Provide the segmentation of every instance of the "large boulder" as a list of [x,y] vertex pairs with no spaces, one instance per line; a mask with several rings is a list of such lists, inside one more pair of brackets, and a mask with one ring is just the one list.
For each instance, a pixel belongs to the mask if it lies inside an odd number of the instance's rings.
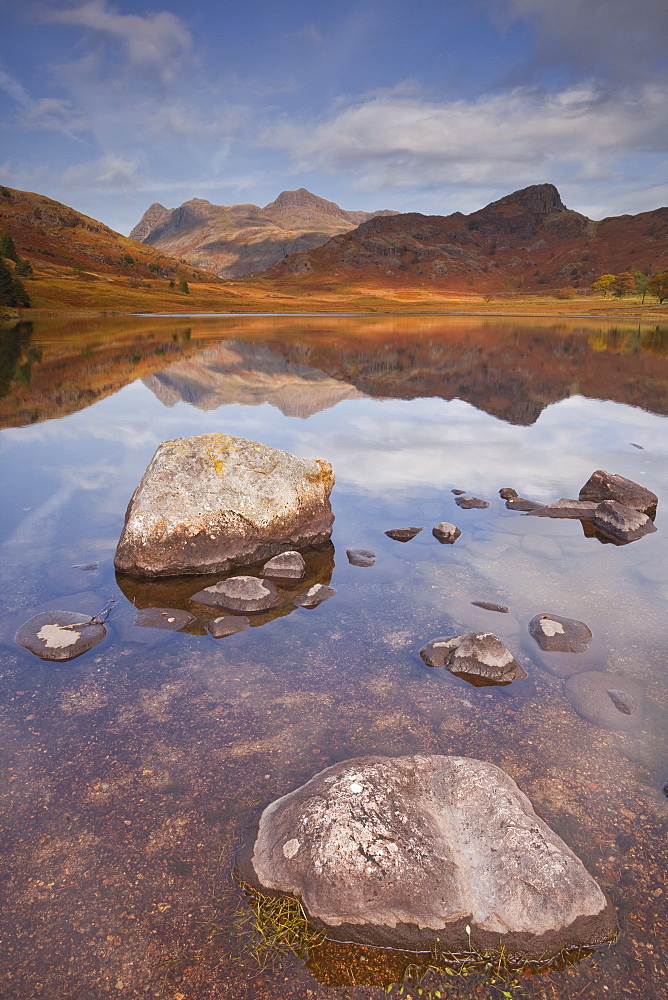
[[330,464],[320,459],[303,459],[247,439],[221,434],[208,434],[163,442],[158,448],[130,502],[115,557],[116,569],[138,577],[224,573],[235,567],[266,560],[286,550],[318,545],[330,538],[333,520],[329,497],[335,479]]
[[580,491],[579,496],[580,501],[598,501],[613,500],[649,515],[655,512],[658,501],[657,495],[642,486],[620,475],[609,473],[603,470],[596,470]]
[[262,814],[254,844],[248,843],[237,858],[237,872],[245,881],[265,892],[298,896],[311,920],[332,939],[405,949],[428,950],[437,942],[443,951],[475,950],[525,958],[553,956],[563,948],[592,946],[615,938],[617,927],[614,911],[599,887],[567,845],[536,815],[530,802],[505,772],[489,763],[465,757],[420,755],[392,759],[376,755],[354,759],[327,768],[301,787],[270,804]]
[[652,520],[644,513],[634,508],[613,500],[606,500],[601,502],[596,506],[594,514],[594,523],[601,532],[623,542],[630,542],[638,539],[646,534],[652,533],[657,530]]
[[480,632],[451,637],[442,637],[432,640],[420,650],[420,656],[429,667],[445,667],[453,674],[461,677],[476,686],[495,685],[504,685],[528,676],[525,670],[517,663],[512,654],[496,635],[490,632]]

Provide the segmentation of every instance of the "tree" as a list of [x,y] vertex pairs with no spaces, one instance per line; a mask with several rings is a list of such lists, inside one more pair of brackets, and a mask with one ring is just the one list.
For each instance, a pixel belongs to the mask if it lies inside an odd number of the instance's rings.
[[668,296],[668,270],[649,278],[647,285],[647,292],[652,295],[657,297],[659,303],[663,303]]
[[634,293],[636,290],[636,284],[633,274],[627,271],[616,275],[612,284],[611,289],[616,297],[620,298],[629,293]]
[[4,260],[0,259],[0,305],[13,307],[30,305],[30,299],[21,281],[14,276]]
[[188,284],[185,278],[180,281],[179,289],[183,294],[190,295],[190,290]]
[[608,292],[615,281],[615,275],[609,274],[603,274],[592,283],[592,290],[597,293],[602,294],[606,298]]
[[631,267],[630,271],[634,279],[637,293],[642,296],[641,302],[644,303],[647,290],[647,286],[651,275],[651,268],[648,268],[644,271]]
[[0,237],[0,257],[10,259],[17,262],[19,258],[12,235],[6,230]]
[[27,259],[19,258],[16,263],[15,269],[15,273],[21,277],[30,277],[33,273],[33,269],[31,263]]

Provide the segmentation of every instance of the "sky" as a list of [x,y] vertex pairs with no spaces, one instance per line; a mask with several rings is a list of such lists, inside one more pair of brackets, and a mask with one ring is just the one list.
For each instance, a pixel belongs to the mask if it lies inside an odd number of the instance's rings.
[[303,187],[348,209],[412,211],[440,215],[474,211],[512,191],[536,183],[556,183],[566,205],[594,218],[648,211],[668,203],[668,4],[663,0],[342,0],[333,3],[300,0],[0,0],[0,183],[52,197],[127,234],[153,201],[172,208],[195,196],[218,204],[269,203],[283,190]]

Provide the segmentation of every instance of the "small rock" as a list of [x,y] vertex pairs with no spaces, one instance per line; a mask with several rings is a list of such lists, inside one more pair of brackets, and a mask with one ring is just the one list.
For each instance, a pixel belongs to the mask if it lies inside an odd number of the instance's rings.
[[563,498],[545,506],[540,506],[526,512],[535,516],[559,518],[593,519],[595,510],[597,506],[597,501],[584,501]]
[[655,512],[658,501],[656,494],[634,482],[622,476],[615,474],[611,474],[603,470],[596,470],[579,492],[579,500],[601,501],[612,500],[647,514],[651,514]]
[[423,530],[423,527],[409,527],[407,528],[392,529],[385,531],[385,534],[392,539],[402,542],[408,542]]
[[336,591],[334,588],[318,583],[299,594],[294,600],[294,604],[299,607],[310,609],[314,608],[326,600],[335,595]]
[[517,510],[525,512],[531,512],[542,508],[545,505],[519,497],[510,497],[505,504],[506,508],[510,510]]
[[494,633],[469,633],[462,636],[437,638],[433,640],[420,650],[420,655],[427,665],[433,667],[445,666],[449,671],[477,686],[496,684],[507,684],[515,680],[526,678],[528,674],[515,660],[510,652]]
[[481,601],[472,601],[471,604],[486,610],[502,613],[509,613],[509,607],[502,605],[491,602]]
[[432,534],[437,540],[443,544],[453,544],[461,534],[461,530],[454,525],[448,522],[441,522],[432,529]]
[[507,487],[499,490],[499,494],[502,499],[506,500],[514,497],[518,497],[518,493],[512,488]]
[[212,620],[207,625],[207,629],[214,638],[221,638],[244,631],[249,627],[250,623],[249,617],[241,616],[228,616],[224,615]]
[[594,523],[600,531],[624,542],[630,542],[657,530],[654,524],[648,516],[634,508],[613,500],[608,500],[600,502],[594,511]]
[[644,450],[644,446],[641,445],[633,442],[630,442],[631,446],[635,447],[635,448],[640,450]]
[[451,491],[455,496],[459,496],[464,495],[466,491],[458,489],[452,489]]
[[592,633],[586,624],[580,621],[552,614],[544,614],[535,615],[528,624],[528,631],[536,641],[542,650],[556,652],[580,653],[585,651],[592,638]]
[[593,724],[609,730],[629,731],[640,727],[644,717],[644,693],[640,685],[630,678],[599,671],[588,671],[569,678],[565,686],[566,695],[578,714]]
[[104,624],[90,623],[90,615],[83,613],[55,610],[40,613],[23,624],[15,634],[15,642],[43,660],[62,662],[70,660],[82,654],[99,643],[106,635]]
[[351,548],[347,550],[347,555],[349,562],[353,565],[366,567],[371,566],[375,563],[376,555],[372,550]]
[[195,617],[184,610],[173,608],[146,608],[137,610],[135,618],[135,625],[176,631],[195,621]]
[[305,563],[303,558],[299,552],[292,550],[280,554],[269,560],[263,567],[263,575],[271,577],[276,577],[286,579],[293,579],[297,580],[303,578],[305,571]]
[[277,591],[272,583],[255,577],[242,575],[233,577],[217,583],[194,594],[190,600],[211,605],[220,605],[230,610],[252,612],[270,609],[277,606],[280,599]]
[[482,509],[487,508],[490,506],[489,502],[482,500],[482,499],[470,496],[460,496],[456,498],[455,502],[461,509]]

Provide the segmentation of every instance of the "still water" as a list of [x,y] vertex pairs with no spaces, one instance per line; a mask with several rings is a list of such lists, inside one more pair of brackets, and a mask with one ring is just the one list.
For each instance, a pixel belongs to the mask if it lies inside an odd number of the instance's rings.
[[[126,998],[380,998],[402,972],[394,956],[336,946],[301,960],[258,963],[252,952],[246,905],[230,875],[235,849],[264,806],[333,762],[364,754],[452,753],[478,757],[503,767],[583,861],[618,909],[622,935],[614,946],[566,970],[521,977],[514,994],[549,998],[668,997],[666,966],[668,715],[667,656],[668,328],[583,321],[377,318],[119,319],[37,322],[0,331],[1,555],[3,608],[0,636],[2,970],[0,994],[12,1000]],[[128,501],[159,441],[206,432],[230,433],[331,462],[336,475],[332,544],[309,556],[309,580],[332,584],[337,594],[314,610],[282,608],[240,633],[217,641],[205,633],[205,615],[181,634],[134,625],[135,607],[189,607],[202,579],[141,583],[114,575],[113,557]],[[657,532],[627,545],[606,544],[586,534],[580,521],[529,517],[506,509],[497,492],[507,486],[540,503],[575,496],[595,468],[624,475],[658,493]],[[421,662],[419,648],[437,635],[495,631],[530,675],[504,688],[476,687]],[[49,607],[94,614],[114,598],[105,642],[67,664],[44,663],[12,642],[17,626]],[[641,727],[631,732],[609,731],[578,716],[565,693],[566,678],[586,668],[634,678],[647,698]],[[595,636],[587,654],[544,658],[526,628],[530,618],[546,611],[585,621]],[[444,996],[498,997],[491,982],[451,979]],[[454,522],[463,532],[454,545],[440,545],[430,531],[440,521]],[[348,564],[347,547],[371,548],[378,556],[372,568]],[[453,488],[490,501],[489,509],[459,510]],[[406,545],[386,537],[385,530],[413,525],[426,529]],[[472,600],[506,604],[508,615],[481,609]]]

